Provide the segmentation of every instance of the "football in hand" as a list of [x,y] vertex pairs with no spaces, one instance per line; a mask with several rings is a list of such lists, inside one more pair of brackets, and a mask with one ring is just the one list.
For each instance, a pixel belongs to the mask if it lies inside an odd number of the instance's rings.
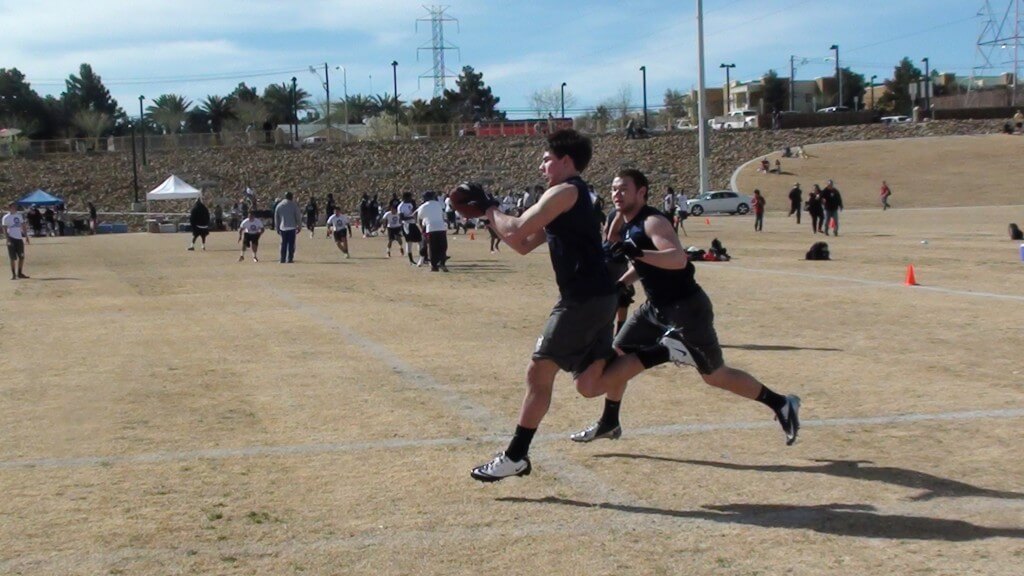
[[479,218],[485,215],[488,207],[498,203],[488,198],[486,192],[480,184],[471,182],[464,182],[452,189],[449,194],[449,198],[453,209],[466,218]]

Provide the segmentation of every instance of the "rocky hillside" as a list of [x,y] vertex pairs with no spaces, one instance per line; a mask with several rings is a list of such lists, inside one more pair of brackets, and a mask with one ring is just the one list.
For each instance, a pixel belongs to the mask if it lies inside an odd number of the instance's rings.
[[[253,187],[263,202],[292,190],[301,200],[312,193],[322,199],[329,191],[343,199],[342,206],[354,207],[363,192],[387,197],[393,192],[445,189],[465,179],[483,180],[496,191],[515,190],[540,182],[537,171],[543,142],[538,138],[465,138],[454,139],[356,143],[299,150],[250,148],[185,149],[149,155],[149,165],[139,173],[141,196],[173,172],[194,185],[210,186],[213,198],[238,199],[246,185]],[[133,197],[131,155],[119,153],[60,154],[0,160],[0,198],[12,198],[41,187],[67,199],[72,210],[80,210],[89,199],[103,211],[127,210]],[[713,188],[727,187],[732,172],[744,162],[784,147],[834,141],[990,133],[999,131],[1000,121],[938,121],[889,128],[881,125],[766,131],[711,132],[710,173]],[[594,137],[595,156],[585,176],[601,191],[607,189],[615,172],[622,167],[637,167],[650,175],[654,196],[660,196],[668,184],[692,192],[698,185],[697,132],[674,132],[640,140],[626,140],[622,135],[603,135]]]

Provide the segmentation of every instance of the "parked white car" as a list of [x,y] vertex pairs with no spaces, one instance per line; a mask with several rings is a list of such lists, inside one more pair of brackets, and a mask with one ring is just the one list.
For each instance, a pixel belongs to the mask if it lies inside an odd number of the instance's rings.
[[728,115],[710,119],[709,124],[712,129],[723,130],[749,128],[756,128],[758,125],[758,112],[755,110],[733,110]]
[[695,198],[687,200],[687,210],[690,215],[697,216],[707,213],[719,213],[746,214],[750,211],[751,197],[726,190],[724,191],[709,191]]
[[904,115],[896,115],[894,116],[886,116],[881,118],[880,121],[884,124],[888,125],[897,124],[908,123],[912,122],[912,118]]

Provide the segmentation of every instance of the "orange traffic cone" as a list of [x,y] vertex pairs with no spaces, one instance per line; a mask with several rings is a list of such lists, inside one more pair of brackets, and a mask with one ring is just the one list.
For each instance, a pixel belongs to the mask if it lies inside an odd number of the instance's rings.
[[475,240],[475,233],[472,229],[469,234],[469,239],[471,240]]
[[919,284],[916,281],[914,268],[912,264],[907,267],[905,283],[906,286],[915,286]]
[[711,219],[707,218],[705,220],[706,225],[710,225],[711,223],[710,224],[710,220]]

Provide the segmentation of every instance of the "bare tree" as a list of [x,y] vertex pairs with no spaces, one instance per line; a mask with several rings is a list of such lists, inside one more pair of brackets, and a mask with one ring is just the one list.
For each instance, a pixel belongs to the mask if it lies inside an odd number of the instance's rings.
[[624,83],[619,88],[615,95],[608,100],[608,107],[619,121],[620,128],[624,126],[627,122],[632,104],[632,87],[628,84]]
[[[549,114],[554,115],[561,115],[562,99],[562,92],[561,88],[548,87],[534,91],[530,96],[529,100],[532,108],[538,117],[542,117]],[[564,103],[566,110],[573,108],[576,104],[576,98],[570,91],[566,91]]]

